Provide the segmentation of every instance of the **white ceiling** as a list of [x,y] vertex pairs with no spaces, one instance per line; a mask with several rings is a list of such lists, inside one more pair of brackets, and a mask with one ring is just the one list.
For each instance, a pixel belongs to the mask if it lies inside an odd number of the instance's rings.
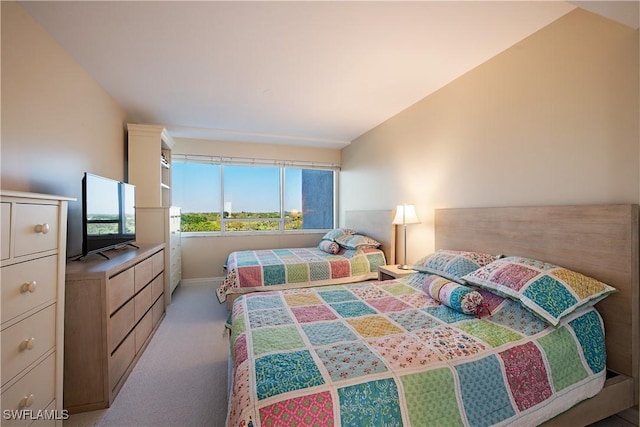
[[360,135],[579,6],[587,8],[638,28],[638,2],[490,1],[431,1],[321,2],[169,1],[159,2],[25,1],[21,4],[72,57],[128,112],[130,118],[139,122],[165,125],[173,136],[341,148]]

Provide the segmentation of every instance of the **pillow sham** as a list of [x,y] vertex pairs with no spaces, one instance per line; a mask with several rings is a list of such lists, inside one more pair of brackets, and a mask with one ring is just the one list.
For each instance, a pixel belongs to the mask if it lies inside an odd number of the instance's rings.
[[345,228],[339,228],[329,231],[320,239],[323,240],[335,241],[335,239],[342,236],[356,234],[356,231],[351,229]]
[[465,284],[465,281],[461,277],[496,260],[498,257],[493,255],[479,252],[441,249],[434,253],[425,257],[416,262],[411,268],[417,271],[430,273],[438,275],[461,284]]
[[336,242],[328,240],[321,240],[318,245],[318,248],[323,251],[330,254],[336,254],[340,251],[340,246]]
[[470,288],[451,281],[445,278],[433,275],[424,280],[423,291],[425,292],[435,300],[455,310],[464,314],[474,315],[478,314],[478,308],[483,304],[483,297],[479,292]]
[[335,241],[341,246],[347,249],[372,248],[377,248],[381,246],[381,243],[367,236],[356,234],[346,235],[336,238]]
[[539,317],[554,326],[558,325],[563,318],[583,307],[590,306],[595,304],[617,290],[611,286],[592,278],[568,269],[552,264],[529,258],[514,256],[510,256],[496,261],[462,277],[470,283],[518,301],[526,308]]

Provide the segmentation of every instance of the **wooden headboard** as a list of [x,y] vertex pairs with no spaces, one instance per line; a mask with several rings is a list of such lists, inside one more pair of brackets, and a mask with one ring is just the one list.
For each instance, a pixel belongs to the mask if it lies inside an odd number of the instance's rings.
[[345,227],[353,229],[378,241],[382,244],[381,248],[385,254],[387,264],[395,264],[395,227],[392,223],[393,217],[393,210],[349,210],[345,212]]
[[614,286],[619,291],[596,305],[605,322],[608,369],[634,378],[637,403],[639,339],[639,248],[638,205],[589,205],[582,206],[518,207],[496,208],[442,209],[435,210],[435,248],[482,251],[488,253],[525,256],[556,264],[582,273]]

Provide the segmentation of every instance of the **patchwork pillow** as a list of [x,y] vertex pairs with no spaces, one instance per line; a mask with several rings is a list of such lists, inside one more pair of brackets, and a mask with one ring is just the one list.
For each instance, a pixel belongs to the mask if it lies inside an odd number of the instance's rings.
[[318,245],[318,248],[323,251],[330,254],[336,254],[340,251],[340,246],[336,242],[328,240],[321,240]]
[[591,306],[595,304],[617,290],[609,285],[592,278],[556,265],[524,257],[510,256],[496,261],[464,276],[463,279],[470,283],[518,301],[525,307],[538,316],[552,325],[557,326],[562,319],[582,307]]
[[489,254],[470,251],[461,251],[441,249],[434,253],[423,258],[416,262],[411,268],[417,271],[430,273],[438,275],[461,284],[465,284],[465,280],[462,280],[462,276],[472,272],[496,260],[499,257]]
[[457,311],[465,314],[474,315],[478,314],[478,308],[483,302],[483,297],[478,291],[451,281],[445,278],[434,275],[430,275],[424,282],[422,289],[435,300]]
[[346,235],[336,238],[335,241],[341,246],[347,249],[372,248],[378,248],[381,244],[381,243],[369,237],[363,235],[355,234],[350,235]]
[[343,236],[356,234],[356,231],[351,229],[343,228],[338,228],[332,230],[328,232],[323,236],[321,240],[335,241],[336,238]]

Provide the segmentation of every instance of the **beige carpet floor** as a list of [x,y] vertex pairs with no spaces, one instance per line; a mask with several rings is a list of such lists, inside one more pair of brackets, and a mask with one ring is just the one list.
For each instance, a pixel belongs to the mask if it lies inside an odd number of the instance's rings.
[[64,423],[64,427],[89,426],[109,427],[176,426],[192,427],[205,426],[224,426],[227,406],[227,366],[228,338],[224,333],[224,324],[227,314],[226,306],[217,302],[213,285],[195,285],[191,286],[180,286],[174,291],[172,304],[168,306],[166,315],[155,334],[110,408],[102,410],[71,415]]
[[[105,427],[223,427],[225,422],[227,406],[227,370],[228,338],[224,333],[224,324],[227,314],[226,305],[218,304],[213,285],[203,286],[180,286],[175,291],[172,304],[168,307],[166,316],[111,407],[107,409],[73,415],[64,422],[64,427],[92,426]],[[625,419],[615,416],[596,423],[592,427],[637,427],[637,411]]]

